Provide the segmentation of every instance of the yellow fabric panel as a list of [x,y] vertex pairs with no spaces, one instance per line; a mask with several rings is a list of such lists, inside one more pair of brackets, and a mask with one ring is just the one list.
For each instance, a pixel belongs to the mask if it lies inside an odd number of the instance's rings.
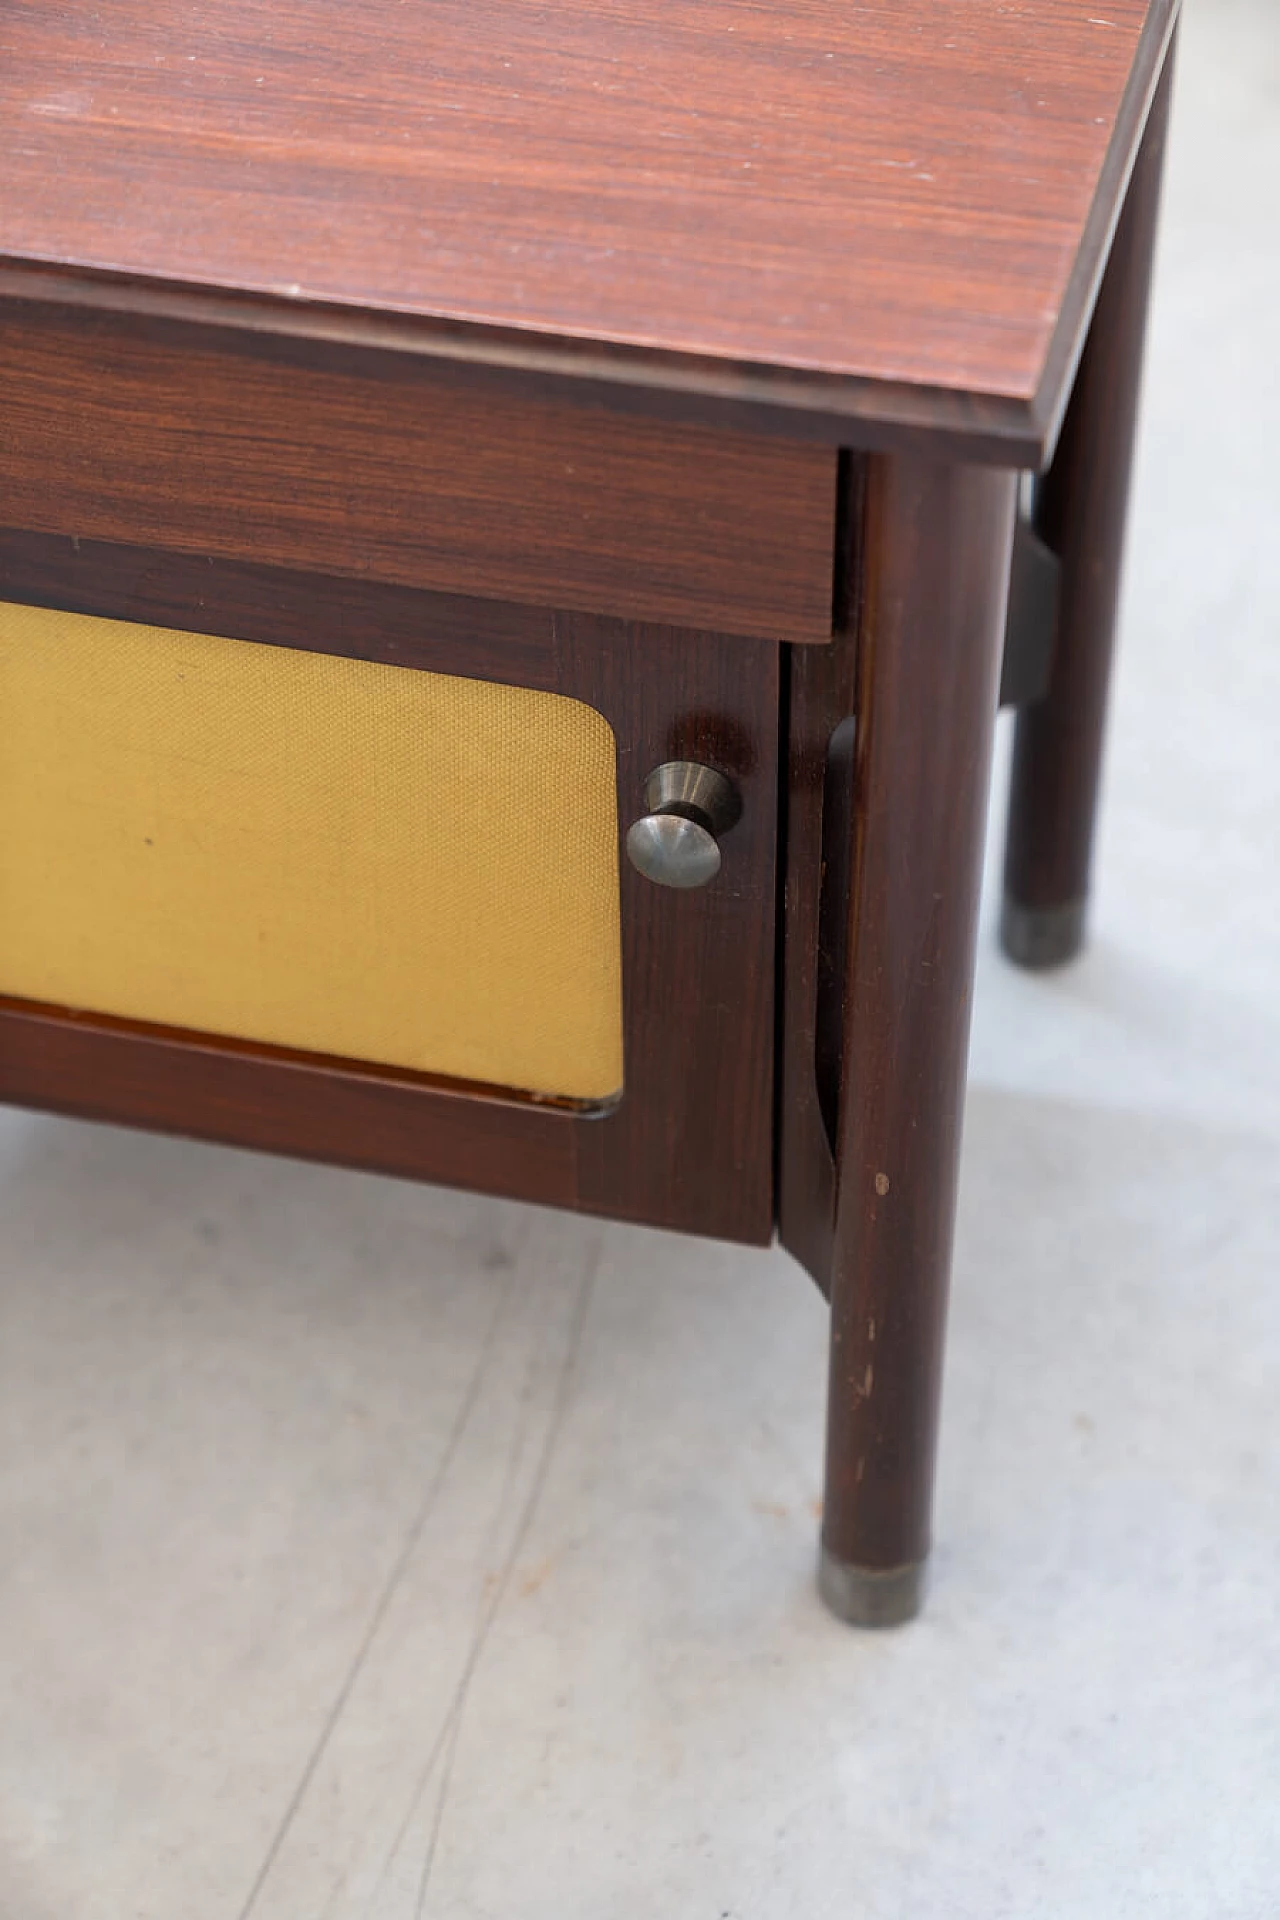
[[353,660],[0,603],[0,993],[553,1095],[595,1100],[618,1092],[623,1080],[615,739],[605,718],[582,703],[551,694]]

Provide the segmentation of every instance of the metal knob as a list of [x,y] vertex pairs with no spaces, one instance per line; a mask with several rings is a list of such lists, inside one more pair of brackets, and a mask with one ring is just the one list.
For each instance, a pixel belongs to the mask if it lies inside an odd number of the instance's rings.
[[703,887],[718,874],[721,864],[719,837],[735,824],[741,810],[738,794],[730,781],[720,772],[696,762],[677,761],[661,764],[648,777],[644,788],[648,813],[631,825],[627,837],[627,854],[636,869],[656,884],[681,889]]

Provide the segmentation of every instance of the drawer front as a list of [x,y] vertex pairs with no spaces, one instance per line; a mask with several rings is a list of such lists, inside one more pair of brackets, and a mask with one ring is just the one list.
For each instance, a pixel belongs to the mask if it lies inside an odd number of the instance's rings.
[[[403,589],[29,533],[0,533],[0,794],[7,823],[0,872],[0,1097],[759,1242],[771,1231],[774,913],[779,647],[765,642],[435,596]],[[712,766],[737,788],[742,815],[723,836],[721,872],[697,891],[657,887],[628,864],[622,847],[653,767],[677,758]]]
[[836,455],[830,448],[597,411],[456,383],[438,366],[395,352],[348,354],[323,367],[293,363],[263,339],[17,303],[0,311],[0,525],[378,580],[412,587],[795,642],[830,638],[835,544]]

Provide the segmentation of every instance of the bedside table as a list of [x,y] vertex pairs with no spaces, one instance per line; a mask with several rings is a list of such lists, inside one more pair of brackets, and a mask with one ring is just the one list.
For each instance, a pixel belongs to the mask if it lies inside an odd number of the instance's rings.
[[925,1564],[991,738],[1001,685],[1019,720],[1002,938],[1024,965],[1065,960],[1081,942],[1176,14],[1175,0],[1119,0],[1096,19],[1068,0],[1019,13],[983,0],[699,6],[392,5],[175,6],[47,7],[34,0],[0,27],[6,201],[0,215],[0,1098],[755,1243],[779,1235],[832,1301],[829,1444],[820,1587],[843,1618],[886,1625],[916,1611]]

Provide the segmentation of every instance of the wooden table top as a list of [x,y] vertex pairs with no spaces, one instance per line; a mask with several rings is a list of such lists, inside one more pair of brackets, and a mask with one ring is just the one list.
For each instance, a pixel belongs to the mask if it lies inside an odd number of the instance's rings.
[[429,353],[684,395],[691,411],[708,401],[784,410],[822,438],[935,427],[985,455],[1041,445],[1064,395],[1177,0],[467,0],[110,0],[8,0],[0,17],[0,288],[173,314],[200,312],[272,329],[387,341]]

